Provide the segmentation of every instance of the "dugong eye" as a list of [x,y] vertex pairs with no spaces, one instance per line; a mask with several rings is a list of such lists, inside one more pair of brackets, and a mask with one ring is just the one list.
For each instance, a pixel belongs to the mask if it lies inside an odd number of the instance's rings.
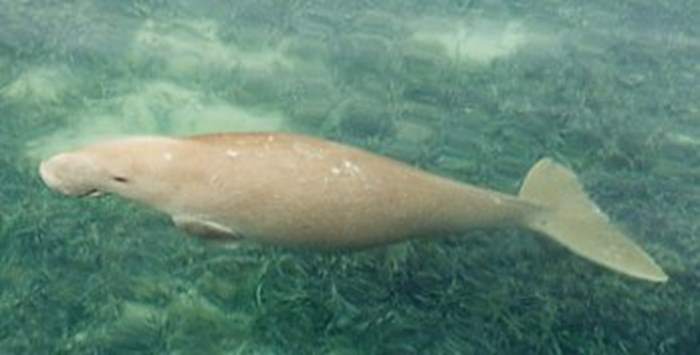
[[127,183],[130,181],[126,178],[121,176],[113,176],[112,179],[117,182],[122,183]]

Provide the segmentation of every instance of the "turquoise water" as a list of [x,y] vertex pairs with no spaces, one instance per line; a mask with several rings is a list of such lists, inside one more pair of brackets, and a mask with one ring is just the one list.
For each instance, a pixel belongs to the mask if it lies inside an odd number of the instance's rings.
[[[0,354],[692,354],[700,347],[700,223],[700,105],[700,4],[690,1],[427,1],[100,1],[0,1]],[[103,138],[146,133],[181,135],[207,132],[254,130],[302,132],[361,146],[445,176],[514,194],[527,170],[541,156],[551,156],[576,171],[594,200],[660,263],[671,278],[665,285],[641,282],[603,270],[524,230],[500,230],[414,242],[358,253],[319,253],[253,245],[234,250],[218,248],[184,236],[164,215],[118,198],[68,199],[48,190],[37,177],[37,163],[51,154]]]

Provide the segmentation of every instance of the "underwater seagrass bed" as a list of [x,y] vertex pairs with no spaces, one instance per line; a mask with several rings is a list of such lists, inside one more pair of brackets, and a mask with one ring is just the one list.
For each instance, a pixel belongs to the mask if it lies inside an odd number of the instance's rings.
[[[593,1],[441,0],[425,1],[257,0],[215,1],[0,0],[0,354],[693,354],[700,348],[700,31],[700,3],[689,1]],[[47,190],[37,177],[37,162],[49,154],[103,137],[145,133],[188,134],[221,131],[278,130],[309,133],[357,145],[462,181],[514,194],[530,164],[548,155],[576,170],[594,200],[661,264],[671,278],[667,284],[648,284],[605,271],[523,230],[501,230],[410,243],[359,253],[319,253],[254,246],[233,250],[216,248],[183,235],[161,214],[116,198],[68,199]]]

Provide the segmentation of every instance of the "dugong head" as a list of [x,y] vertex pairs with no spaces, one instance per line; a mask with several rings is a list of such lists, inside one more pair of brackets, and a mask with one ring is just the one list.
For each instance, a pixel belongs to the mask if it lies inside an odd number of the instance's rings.
[[[82,152],[72,152],[59,154],[44,161],[40,164],[39,171],[41,178],[48,187],[65,195],[72,196],[98,195],[103,191],[99,188],[104,188],[104,182],[109,174],[107,170],[98,163],[95,158]],[[125,182],[123,176],[112,175],[111,178],[115,183]]]
[[170,180],[168,176],[179,175],[173,169],[173,156],[181,156],[180,142],[176,139],[161,137],[137,137],[100,143],[77,150],[58,154],[40,163],[39,172],[41,178],[48,187],[65,195],[78,197],[100,195],[104,193],[114,193],[129,198],[149,203],[157,202],[168,194],[172,186],[164,186]]

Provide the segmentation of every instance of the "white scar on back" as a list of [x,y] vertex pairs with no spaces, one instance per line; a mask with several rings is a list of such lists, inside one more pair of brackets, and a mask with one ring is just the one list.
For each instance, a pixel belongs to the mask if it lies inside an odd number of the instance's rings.
[[228,157],[233,158],[239,157],[240,153],[232,149],[227,149],[225,153]]
[[346,171],[348,171],[350,175],[356,175],[360,173],[360,168],[355,164],[347,160],[343,161]]

